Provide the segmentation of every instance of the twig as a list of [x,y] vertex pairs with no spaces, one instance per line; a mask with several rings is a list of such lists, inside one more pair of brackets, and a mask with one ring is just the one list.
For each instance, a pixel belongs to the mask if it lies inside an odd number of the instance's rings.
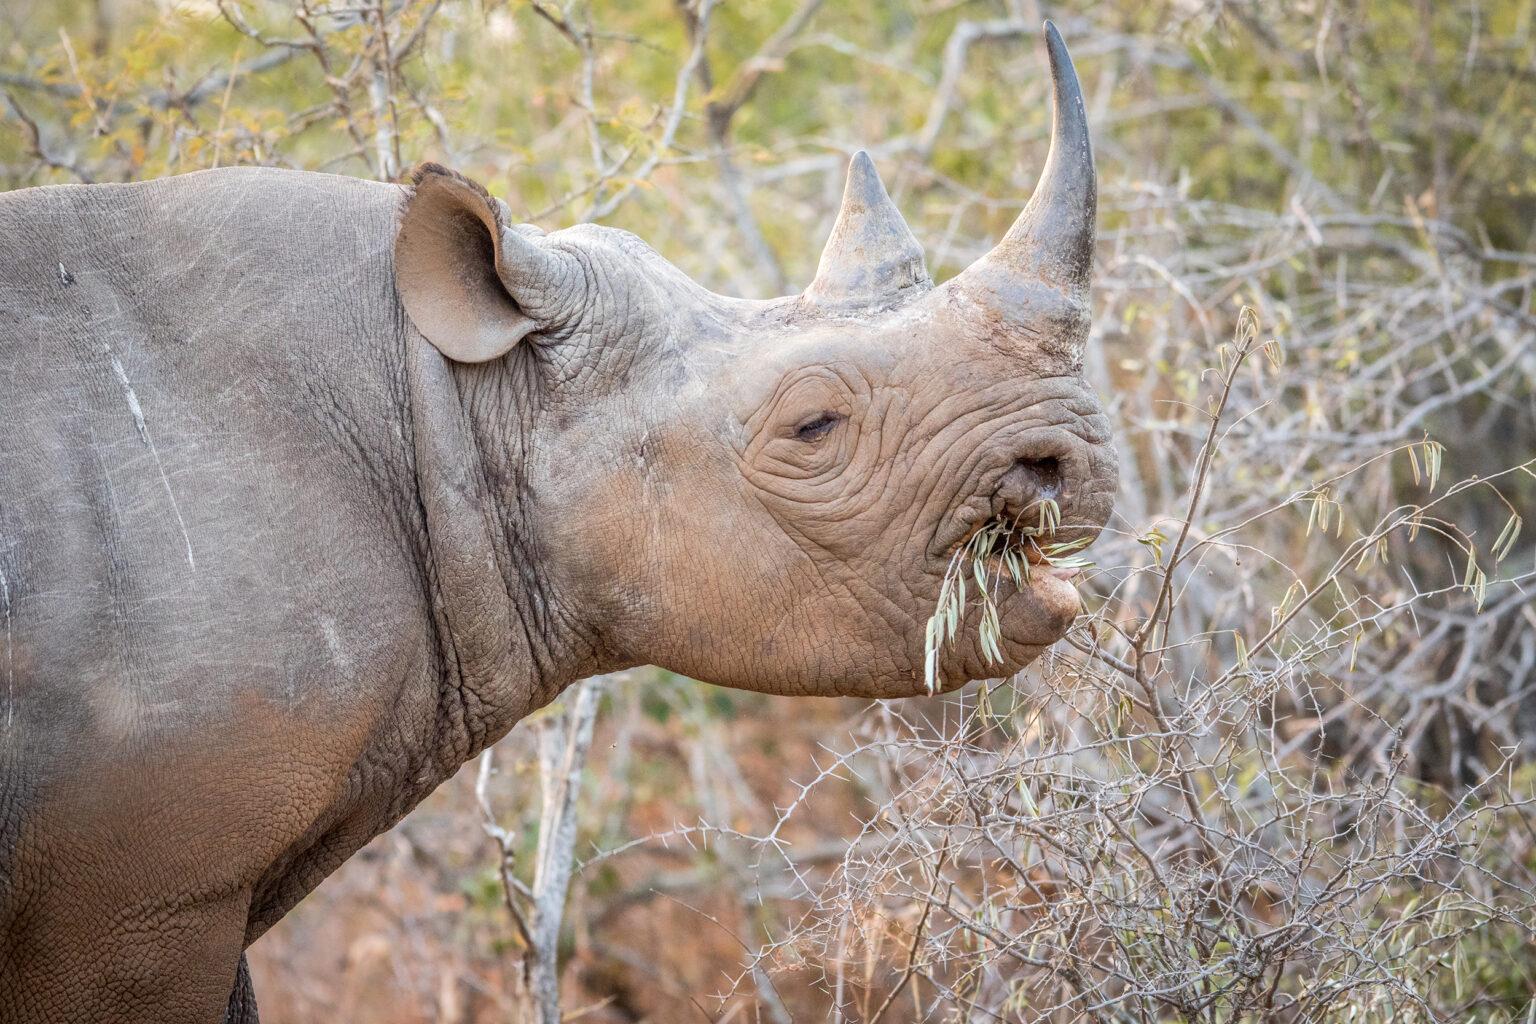
[[35,121],[24,111],[11,93],[7,90],[4,94],[8,106],[21,123],[27,136],[29,153],[42,164],[56,169],[68,171],[83,183],[92,183],[94,180],[90,174],[73,162],[54,157],[47,152],[42,144],[41,133]]

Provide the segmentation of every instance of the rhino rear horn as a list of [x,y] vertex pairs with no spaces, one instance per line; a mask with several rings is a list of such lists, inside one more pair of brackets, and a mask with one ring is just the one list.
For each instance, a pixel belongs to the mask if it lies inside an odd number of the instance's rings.
[[925,291],[933,286],[925,265],[923,250],[888,194],[868,154],[860,150],[850,162],[842,205],[831,235],[821,257],[816,277],[803,295],[808,303],[833,310],[894,306],[910,290]]
[[1043,29],[1053,83],[1053,117],[1050,149],[1032,198],[998,246],[955,279],[962,288],[969,280],[984,285],[994,304],[1019,304],[1041,284],[1081,309],[1081,330],[1086,331],[1096,226],[1097,193],[1095,164],[1082,89],[1068,51],[1055,25],[1046,20]]

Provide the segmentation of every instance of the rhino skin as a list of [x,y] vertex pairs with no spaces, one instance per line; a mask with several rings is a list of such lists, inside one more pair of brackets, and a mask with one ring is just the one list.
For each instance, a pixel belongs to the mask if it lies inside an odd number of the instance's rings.
[[[709,294],[630,234],[588,225],[554,233],[511,223],[506,206],[454,172],[424,164],[409,187],[274,169],[227,168],[145,183],[31,188],[0,197],[0,687],[0,1021],[256,1021],[243,950],[348,857],[526,715],[583,676],[648,662],[721,684],[779,693],[901,696],[924,692],[924,629],[952,554],[988,517],[1019,516],[1049,495],[1062,507],[1064,538],[1095,535],[1109,516],[1117,476],[1107,417],[1082,375],[1095,212],[1093,161],[1079,84],[1059,35],[1045,27],[1056,93],[1052,148],[1035,196],[995,251],[938,288],[867,156],[854,157],[843,207],[814,282],[802,295],[755,303]],[[1067,573],[1041,570],[1001,600],[1004,665],[986,660],[972,618],[938,664],[943,689],[1020,669],[1060,637],[1081,608]]]

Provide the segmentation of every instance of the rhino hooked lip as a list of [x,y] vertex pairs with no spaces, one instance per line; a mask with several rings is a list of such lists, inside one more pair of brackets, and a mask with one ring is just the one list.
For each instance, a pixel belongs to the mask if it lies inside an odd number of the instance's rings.
[[[939,689],[949,690],[971,679],[1011,675],[1030,663],[1064,635],[1084,608],[1076,585],[1077,567],[1052,565],[1052,555],[1082,550],[1104,526],[1103,503],[1094,499],[1100,483],[1094,448],[1060,427],[1028,429],[986,457],[986,468],[975,474],[942,521],[929,547],[936,575],[985,578],[986,602],[972,600],[961,607],[962,626],[937,649],[936,682]],[[993,649],[982,638],[983,606],[994,606]]]
[[973,600],[967,604],[958,631],[938,646],[935,679],[937,691],[946,692],[967,684],[970,680],[1007,677],[1025,668],[1068,631],[1084,607],[1074,580],[1078,570],[1049,568],[1045,563],[1033,562],[1022,590],[999,564],[986,564],[986,574],[993,582],[990,594],[996,610],[995,629],[1001,661],[989,654],[981,642],[982,602]]

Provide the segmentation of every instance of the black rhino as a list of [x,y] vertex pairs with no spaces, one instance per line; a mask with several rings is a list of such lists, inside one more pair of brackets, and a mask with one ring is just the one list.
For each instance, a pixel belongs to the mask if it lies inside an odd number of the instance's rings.
[[[813,284],[798,297],[746,302],[706,292],[630,233],[588,225],[548,234],[510,221],[506,205],[455,173],[426,164],[409,187],[273,169],[225,169],[136,184],[33,188],[0,196],[0,820],[0,1021],[255,1021],[243,950],[338,865],[531,711],[585,675],[649,662],[720,684],[788,694],[902,696],[924,691],[925,628],[952,553],[985,522],[1054,496],[1068,537],[1092,537],[1110,514],[1116,468],[1105,412],[1082,375],[1096,206],[1093,161],[1080,86],[1058,32],[1046,25],[1056,102],[1051,150],[1035,196],[993,252],[939,288],[866,155],[854,157],[843,208]],[[1003,665],[991,664],[972,637],[945,649],[937,674],[944,688],[1022,668],[1062,635],[1081,608],[1067,572],[1041,571],[1001,601]]]

